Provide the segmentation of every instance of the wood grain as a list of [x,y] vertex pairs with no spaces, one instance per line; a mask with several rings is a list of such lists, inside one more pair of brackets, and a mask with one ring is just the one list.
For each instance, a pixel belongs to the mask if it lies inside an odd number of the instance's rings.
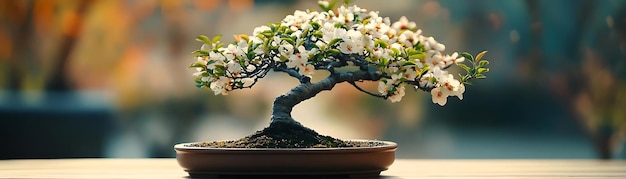
[[[389,170],[383,172],[381,178],[513,178],[626,178],[626,161],[582,160],[432,160],[410,159],[398,159]],[[187,178],[187,174],[178,165],[175,159],[52,159],[30,160],[0,160],[0,178],[66,178],[70,179],[85,178]]]

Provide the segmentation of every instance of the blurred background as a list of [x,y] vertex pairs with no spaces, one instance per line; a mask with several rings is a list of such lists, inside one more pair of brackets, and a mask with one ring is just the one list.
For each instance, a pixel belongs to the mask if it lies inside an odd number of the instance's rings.
[[[284,74],[272,73],[251,89],[235,91],[226,96],[214,96],[210,90],[196,88],[188,65],[195,61],[190,53],[202,45],[194,40],[197,35],[224,35],[224,41],[232,41],[231,34],[251,33],[254,27],[281,20],[296,10],[317,9],[316,1],[240,0],[13,0],[0,2],[0,154],[0,158],[147,157],[175,157],[173,145],[182,142],[237,139],[268,126],[272,100],[296,85],[297,81]],[[369,10],[376,10],[395,21],[404,16],[417,23],[424,33],[447,45],[447,51],[466,51],[473,54],[489,49],[486,58],[492,61],[488,79],[475,81],[475,86],[468,86],[463,102],[451,97],[444,108],[432,103],[430,93],[408,91],[401,103],[393,103],[358,92],[349,85],[341,85],[297,106],[293,113],[294,118],[323,134],[345,139],[377,139],[394,141],[399,144],[397,158],[583,158],[626,159],[626,0],[587,1],[583,0],[483,0],[467,1],[445,0],[398,0],[376,1],[358,0],[354,3]],[[324,73],[319,71],[314,78],[322,78]]]

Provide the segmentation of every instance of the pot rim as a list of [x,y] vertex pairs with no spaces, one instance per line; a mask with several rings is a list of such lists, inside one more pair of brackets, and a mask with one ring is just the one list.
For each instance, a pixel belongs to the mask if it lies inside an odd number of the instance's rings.
[[345,140],[343,141],[366,142],[379,142],[384,144],[379,146],[363,147],[344,147],[322,148],[220,148],[198,147],[189,147],[185,145],[187,145],[200,142],[191,142],[176,144],[174,147],[176,151],[181,152],[239,152],[243,151],[250,152],[328,152],[332,151],[339,152],[356,152],[360,151],[385,150],[395,150],[397,147],[397,143],[389,141],[372,140],[354,139]]

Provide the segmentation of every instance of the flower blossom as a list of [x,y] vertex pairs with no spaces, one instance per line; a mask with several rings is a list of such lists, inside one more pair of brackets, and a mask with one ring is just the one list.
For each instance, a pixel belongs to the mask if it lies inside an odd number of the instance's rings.
[[[260,68],[268,68],[258,64],[268,64],[277,65],[297,71],[300,75],[309,76],[317,70],[324,70],[327,64],[340,61],[344,57],[362,60],[380,76],[377,90],[381,96],[387,98],[393,102],[398,102],[404,97],[406,85],[412,85],[416,88],[431,92],[433,104],[446,105],[448,96],[457,96],[461,101],[466,87],[445,70],[452,65],[461,63],[466,59],[456,52],[446,53],[446,46],[438,42],[434,37],[426,36],[416,24],[404,16],[393,22],[387,17],[381,17],[378,11],[371,11],[355,6],[341,6],[333,10],[319,12],[311,10],[302,11],[298,10],[287,16],[279,23],[255,27],[250,36],[236,36],[236,42],[218,47],[216,43],[207,43],[200,46],[200,51],[206,52],[196,57],[198,71],[193,73],[199,86],[210,87],[217,94],[227,94],[232,89],[254,84],[257,78],[249,74],[257,75]],[[322,8],[329,8],[329,1],[317,1]],[[268,59],[272,62],[262,62]],[[350,61],[350,65],[356,65]]]

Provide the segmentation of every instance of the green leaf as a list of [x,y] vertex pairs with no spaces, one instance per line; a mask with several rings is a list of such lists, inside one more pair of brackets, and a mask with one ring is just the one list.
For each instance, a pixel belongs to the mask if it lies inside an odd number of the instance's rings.
[[322,26],[318,23],[316,22],[312,22],[310,23],[313,29],[316,30],[320,30],[318,29]]
[[345,24],[336,23],[335,25],[334,23],[334,27],[336,28],[340,28],[347,29],[347,26],[346,28]]
[[389,59],[385,58],[381,58],[380,57],[379,62],[383,67],[388,65],[389,63]]
[[402,63],[401,66],[417,65],[416,64],[416,63],[412,61],[406,61]]
[[288,58],[286,56],[282,55],[280,57],[280,61],[283,62],[287,61]]
[[478,79],[484,79],[487,77],[485,75],[481,74],[477,74],[476,77]]
[[329,49],[327,52],[332,55],[337,55],[341,53],[341,51],[337,49]]
[[294,46],[296,46],[295,41],[293,39],[285,37],[281,38],[281,40],[286,41],[290,44]]
[[409,56],[417,54],[421,53],[420,52],[412,48],[406,48],[405,51],[405,53]]
[[456,65],[460,67],[463,69],[468,72],[470,71],[470,67],[467,66],[467,65],[460,63]]
[[462,56],[466,59],[472,62],[473,64],[474,60],[474,59],[472,55],[466,52],[464,52],[460,54]]
[[489,68],[478,68],[477,71],[478,74],[483,74],[481,73],[489,72]]
[[196,63],[192,63],[188,68],[193,68],[204,67],[205,65],[199,62],[194,62]]
[[272,25],[269,25],[271,32],[276,32],[276,25],[274,24],[270,24]]
[[325,6],[319,3],[318,2],[318,6],[325,12],[329,11],[330,10],[332,9],[328,7],[330,6]]
[[380,39],[375,41],[375,46],[378,46],[384,48],[386,48],[390,45],[385,41]]
[[280,26],[280,24],[277,25],[279,25],[278,30],[280,32],[284,32],[289,28],[286,26]]
[[224,46],[224,43],[218,43],[215,48],[216,49],[218,49]]
[[312,33],[312,35],[319,39],[322,38],[323,38],[323,33],[319,31],[316,31]]
[[311,28],[306,28],[308,29],[305,29],[302,33],[301,37],[307,37],[308,33],[310,32]]
[[272,38],[274,36],[272,32],[267,31],[260,33],[264,36],[266,37],[264,38]]
[[212,43],[216,43],[221,39],[222,35],[217,35],[213,37],[212,42]]
[[489,61],[485,60],[481,60],[480,59],[479,64],[480,67],[484,67],[488,65],[489,65]]
[[256,43],[258,44],[253,44],[248,50],[249,53],[257,49],[261,44],[262,43]]
[[196,82],[196,86],[197,88],[201,88],[205,85],[201,82]]
[[425,58],[425,54],[421,53],[420,54],[416,54],[409,56],[409,59],[413,60],[416,59],[423,59]]
[[477,61],[481,59],[487,52],[488,51],[483,51],[478,54],[477,55],[475,59]]
[[391,49],[394,53],[394,56],[396,56],[400,54],[400,51],[399,50],[395,48],[391,48]]
[[[255,52],[248,52],[246,55],[247,59],[251,60],[254,59],[255,55],[256,55]],[[244,66],[242,63],[242,68]]]
[[336,43],[343,42],[343,39],[339,38],[334,38],[336,39],[332,39],[329,43],[328,46],[332,46],[336,44]]
[[209,52],[201,50],[196,50],[192,52],[193,55],[200,56],[208,56],[209,54]]
[[339,1],[340,0],[333,0],[329,2],[329,6],[327,7],[331,10],[334,9],[337,4]]
[[204,35],[201,35],[197,37],[196,40],[200,42],[202,42],[206,44],[211,44],[211,42],[208,37]]

